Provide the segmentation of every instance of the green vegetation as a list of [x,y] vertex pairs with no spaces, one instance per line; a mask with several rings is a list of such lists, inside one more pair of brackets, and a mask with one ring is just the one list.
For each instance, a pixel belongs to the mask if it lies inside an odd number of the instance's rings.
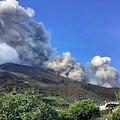
[[[2,93],[1,91],[0,104],[0,119],[3,120],[86,120],[84,119],[89,120],[89,119],[98,117],[100,114],[98,107],[94,104],[92,100],[82,100],[73,104],[69,105],[63,98],[51,96],[47,97],[43,97],[42,100],[43,100],[46,102],[44,102],[37,98],[39,98],[38,94],[34,94],[36,93],[30,90],[28,90],[21,94],[14,91],[13,91],[9,93]],[[46,101],[44,100],[48,100]],[[51,106],[52,104],[52,108]],[[56,109],[57,108],[59,109]]]
[[69,107],[69,103],[67,102],[62,98],[60,97],[51,96],[47,97],[44,97],[43,96],[42,101],[48,104],[58,108],[59,110],[59,108],[62,109],[60,108],[67,109]]
[[[113,112],[112,116],[112,120],[120,120],[120,107],[118,108]],[[116,92],[116,98],[119,103],[120,103],[120,89],[117,94]]]
[[76,103],[70,105],[68,111],[64,111],[59,113],[59,117],[64,120],[88,120],[96,118],[100,116],[100,112],[98,107],[96,107],[96,106],[92,100],[88,99],[86,100],[82,100],[78,102],[74,102]]
[[[111,108],[112,109],[116,107],[116,105],[114,104],[109,104],[106,106],[108,109],[100,111],[99,110],[99,109],[92,100],[88,99],[81,100],[77,102],[73,103],[69,103],[63,98],[54,93],[50,92],[43,92],[38,90],[34,90],[34,92],[31,90],[30,89],[26,91],[22,90],[23,91],[13,91],[9,93],[3,89],[3,90],[0,91],[0,119],[3,120],[29,120],[27,119],[34,120],[78,120],[95,120],[95,118],[97,118],[96,120],[102,120],[106,119],[111,120],[120,120],[119,118],[120,116],[120,108],[118,109],[112,114],[111,115],[109,111],[111,110],[111,114],[112,112]],[[102,116],[99,118],[97,117]]]
[[[113,104],[110,104],[106,105],[106,110],[104,110],[100,111],[101,115],[101,117],[96,119],[97,120],[107,120],[105,119],[110,120],[120,120],[120,106],[112,103]],[[120,91],[119,89],[117,93],[116,91],[116,96],[117,102],[119,102],[120,104]]]
[[109,110],[107,109],[103,110],[101,110],[100,113],[101,116],[106,115],[110,114],[109,113]]
[[96,106],[93,101],[88,99],[89,100],[82,100],[78,102],[74,102],[76,103],[70,105],[68,112],[69,117],[73,120],[88,120],[99,117],[100,115],[99,108],[97,107]]
[[[84,119],[85,120],[94,119],[100,115],[98,114],[103,115],[99,118],[107,119],[106,118],[110,119],[112,115],[113,114],[109,115],[109,110],[103,111],[99,111],[95,104],[99,105],[100,104],[105,102],[114,101],[115,101],[115,91],[118,91],[118,88],[106,88],[85,83],[83,83],[66,78],[60,76],[54,73],[53,71],[44,69],[39,69],[27,66],[26,67],[21,65],[14,64],[10,64],[8,65],[4,65],[0,68],[6,68],[2,71],[0,71],[0,108],[1,106],[0,113],[0,119],[3,120],[37,120],[47,120],[60,120],[80,120]],[[120,100],[120,92],[116,95],[118,100]],[[17,92],[11,92],[14,88]],[[34,88],[34,92],[32,92],[28,91],[28,89],[32,91]],[[87,100],[90,99],[92,100]],[[79,102],[74,102],[77,101]]]
[[120,120],[120,107],[114,112],[113,112],[112,116],[112,120]]
[[109,104],[107,104],[106,107],[110,114],[111,112],[112,114],[113,109],[117,106],[119,105],[111,103]]
[[66,78],[60,76],[54,73],[54,71],[41,68],[37,68],[21,65],[19,65],[10,63],[8,64],[7,64],[0,66],[2,70],[0,70],[0,89],[5,89],[8,91],[12,91],[14,87],[17,90],[29,89],[27,88],[38,90],[44,92],[50,92],[56,94],[60,97],[64,98],[64,100],[69,102],[72,103],[75,101],[79,101],[83,99],[92,99],[95,103],[99,104],[102,102],[107,101],[114,101],[115,99],[115,93],[113,93],[119,89],[115,88],[104,88],[99,86],[91,85],[86,83],[82,83],[78,81],[76,81]]
[[26,94],[17,94],[16,91],[11,92],[13,93],[6,93],[6,94],[4,93],[0,99],[0,119],[3,120],[40,120],[38,119],[43,120],[57,120],[58,115],[56,111],[49,105],[39,100],[38,99],[34,94],[34,92],[28,91],[24,93]]

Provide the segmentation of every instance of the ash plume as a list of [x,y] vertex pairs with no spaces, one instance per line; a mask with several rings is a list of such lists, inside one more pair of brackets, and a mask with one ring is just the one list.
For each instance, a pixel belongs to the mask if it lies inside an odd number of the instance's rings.
[[61,75],[61,76],[70,78],[76,80],[84,82],[88,81],[88,80],[84,71],[84,69],[82,65],[83,64],[78,63],[75,58],[71,57],[71,54],[68,52],[64,53],[61,55],[49,57],[51,58],[47,61],[43,63],[43,65],[45,68],[49,68],[55,70],[53,71],[57,71],[55,72]]
[[16,51],[19,56],[19,58],[21,61],[21,63],[30,65],[35,66],[40,66],[44,61],[48,60],[51,55],[53,51],[53,50],[50,44],[50,37],[48,33],[46,31],[43,24],[41,22],[37,23],[37,22],[33,20],[34,12],[34,10],[30,8],[28,8],[26,9],[19,5],[19,3],[15,0],[8,0],[4,1],[1,1],[0,4],[0,44],[3,43],[12,48]]
[[[82,65],[83,64],[78,63],[75,58],[71,57],[71,54],[68,52],[64,53],[61,55],[55,56],[51,56],[51,55],[54,51],[50,44],[50,36],[44,27],[44,25],[40,22],[36,22],[33,18],[35,13],[33,9],[29,8],[26,9],[19,5],[19,3],[15,0],[3,0],[5,1],[0,1],[0,64],[6,63],[9,62],[13,62],[22,64],[26,64],[32,66],[43,67],[52,69],[57,73],[65,77],[72,78],[72,79],[84,82],[90,82],[90,83],[106,87],[117,87],[119,86],[119,82],[118,80],[119,76],[118,72],[115,68],[110,65],[111,59],[108,57],[103,57],[97,56],[92,59],[90,63],[89,61],[86,66],[87,72],[86,74],[85,71]],[[89,81],[88,77],[95,80]]]
[[[54,51],[50,44],[50,37],[46,30],[45,30],[44,26],[41,22],[37,23],[33,18],[34,14],[34,10],[30,8],[26,9],[19,5],[19,3],[15,0],[8,0],[4,1],[1,1],[0,4],[0,46],[2,46],[4,42],[4,46],[11,51],[11,54],[9,55],[8,54],[4,52],[6,56],[4,59],[5,62],[20,62],[21,64],[25,64],[29,65],[34,66],[44,67],[53,69],[58,73],[63,76],[66,77],[81,81],[86,81],[86,76],[83,67],[80,63],[77,63],[75,59],[71,57],[70,53],[68,52],[60,56],[51,56],[52,52]],[[7,56],[16,56],[11,59],[12,58]],[[2,57],[3,59],[3,55],[0,55]]]
[[112,58],[106,57],[95,56],[91,61],[92,62],[89,62],[86,64],[87,74],[89,77],[90,78],[95,80],[90,81],[90,83],[98,85],[105,87],[118,87],[119,85],[119,74],[117,70],[113,67],[110,65],[111,59]]

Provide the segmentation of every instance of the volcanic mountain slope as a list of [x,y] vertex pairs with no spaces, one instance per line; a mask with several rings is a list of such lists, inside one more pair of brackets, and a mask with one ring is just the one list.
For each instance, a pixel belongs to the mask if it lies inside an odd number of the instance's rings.
[[89,98],[93,99],[97,101],[114,101],[115,99],[115,91],[118,91],[118,88],[106,88],[89,84],[87,83],[82,83],[78,81],[77,81],[62,77],[57,74],[52,70],[45,69],[41,68],[30,67],[28,66],[15,64],[11,63],[7,63],[7,64],[0,65],[0,88],[3,88],[10,91],[14,88],[18,90],[30,88],[31,89],[39,90],[41,92],[47,93],[46,92],[52,93],[58,96],[64,97],[66,100],[70,101],[79,100],[85,98]]
[[5,63],[7,64],[0,65],[0,70],[4,70],[17,73],[22,73],[31,77],[39,77],[39,75],[41,72],[45,73],[49,73],[54,72],[54,71],[42,68],[37,68],[24,65],[22,65],[11,63]]

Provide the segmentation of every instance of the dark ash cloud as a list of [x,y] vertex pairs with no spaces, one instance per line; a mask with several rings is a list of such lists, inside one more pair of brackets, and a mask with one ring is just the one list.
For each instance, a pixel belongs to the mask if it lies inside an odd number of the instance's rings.
[[17,52],[22,63],[34,66],[40,66],[44,61],[48,60],[51,55],[53,51],[53,49],[50,44],[50,37],[46,30],[45,30],[44,26],[41,22],[37,23],[37,22],[33,20],[34,12],[34,10],[30,8],[28,8],[26,9],[19,5],[19,3],[15,0],[7,0],[5,1],[1,1],[0,4],[0,43],[5,43],[9,46],[13,48]]

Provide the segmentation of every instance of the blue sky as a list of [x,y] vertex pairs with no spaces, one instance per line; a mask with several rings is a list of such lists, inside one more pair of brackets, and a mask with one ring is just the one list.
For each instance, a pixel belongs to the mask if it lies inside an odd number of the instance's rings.
[[35,11],[35,15],[34,19],[39,22],[43,22],[44,25],[46,29],[50,32],[51,36],[51,41],[52,47],[57,48],[57,50],[54,54],[62,54],[62,52],[64,52],[69,51],[72,55],[72,56],[76,58],[78,62],[82,63],[85,67],[85,63],[91,60],[94,56],[99,55],[102,57],[110,57],[112,60],[111,65],[117,69],[120,73],[120,54],[119,56],[120,48],[120,1],[118,0],[115,1],[111,0],[28,0],[18,0],[23,7],[30,7],[34,9]]

